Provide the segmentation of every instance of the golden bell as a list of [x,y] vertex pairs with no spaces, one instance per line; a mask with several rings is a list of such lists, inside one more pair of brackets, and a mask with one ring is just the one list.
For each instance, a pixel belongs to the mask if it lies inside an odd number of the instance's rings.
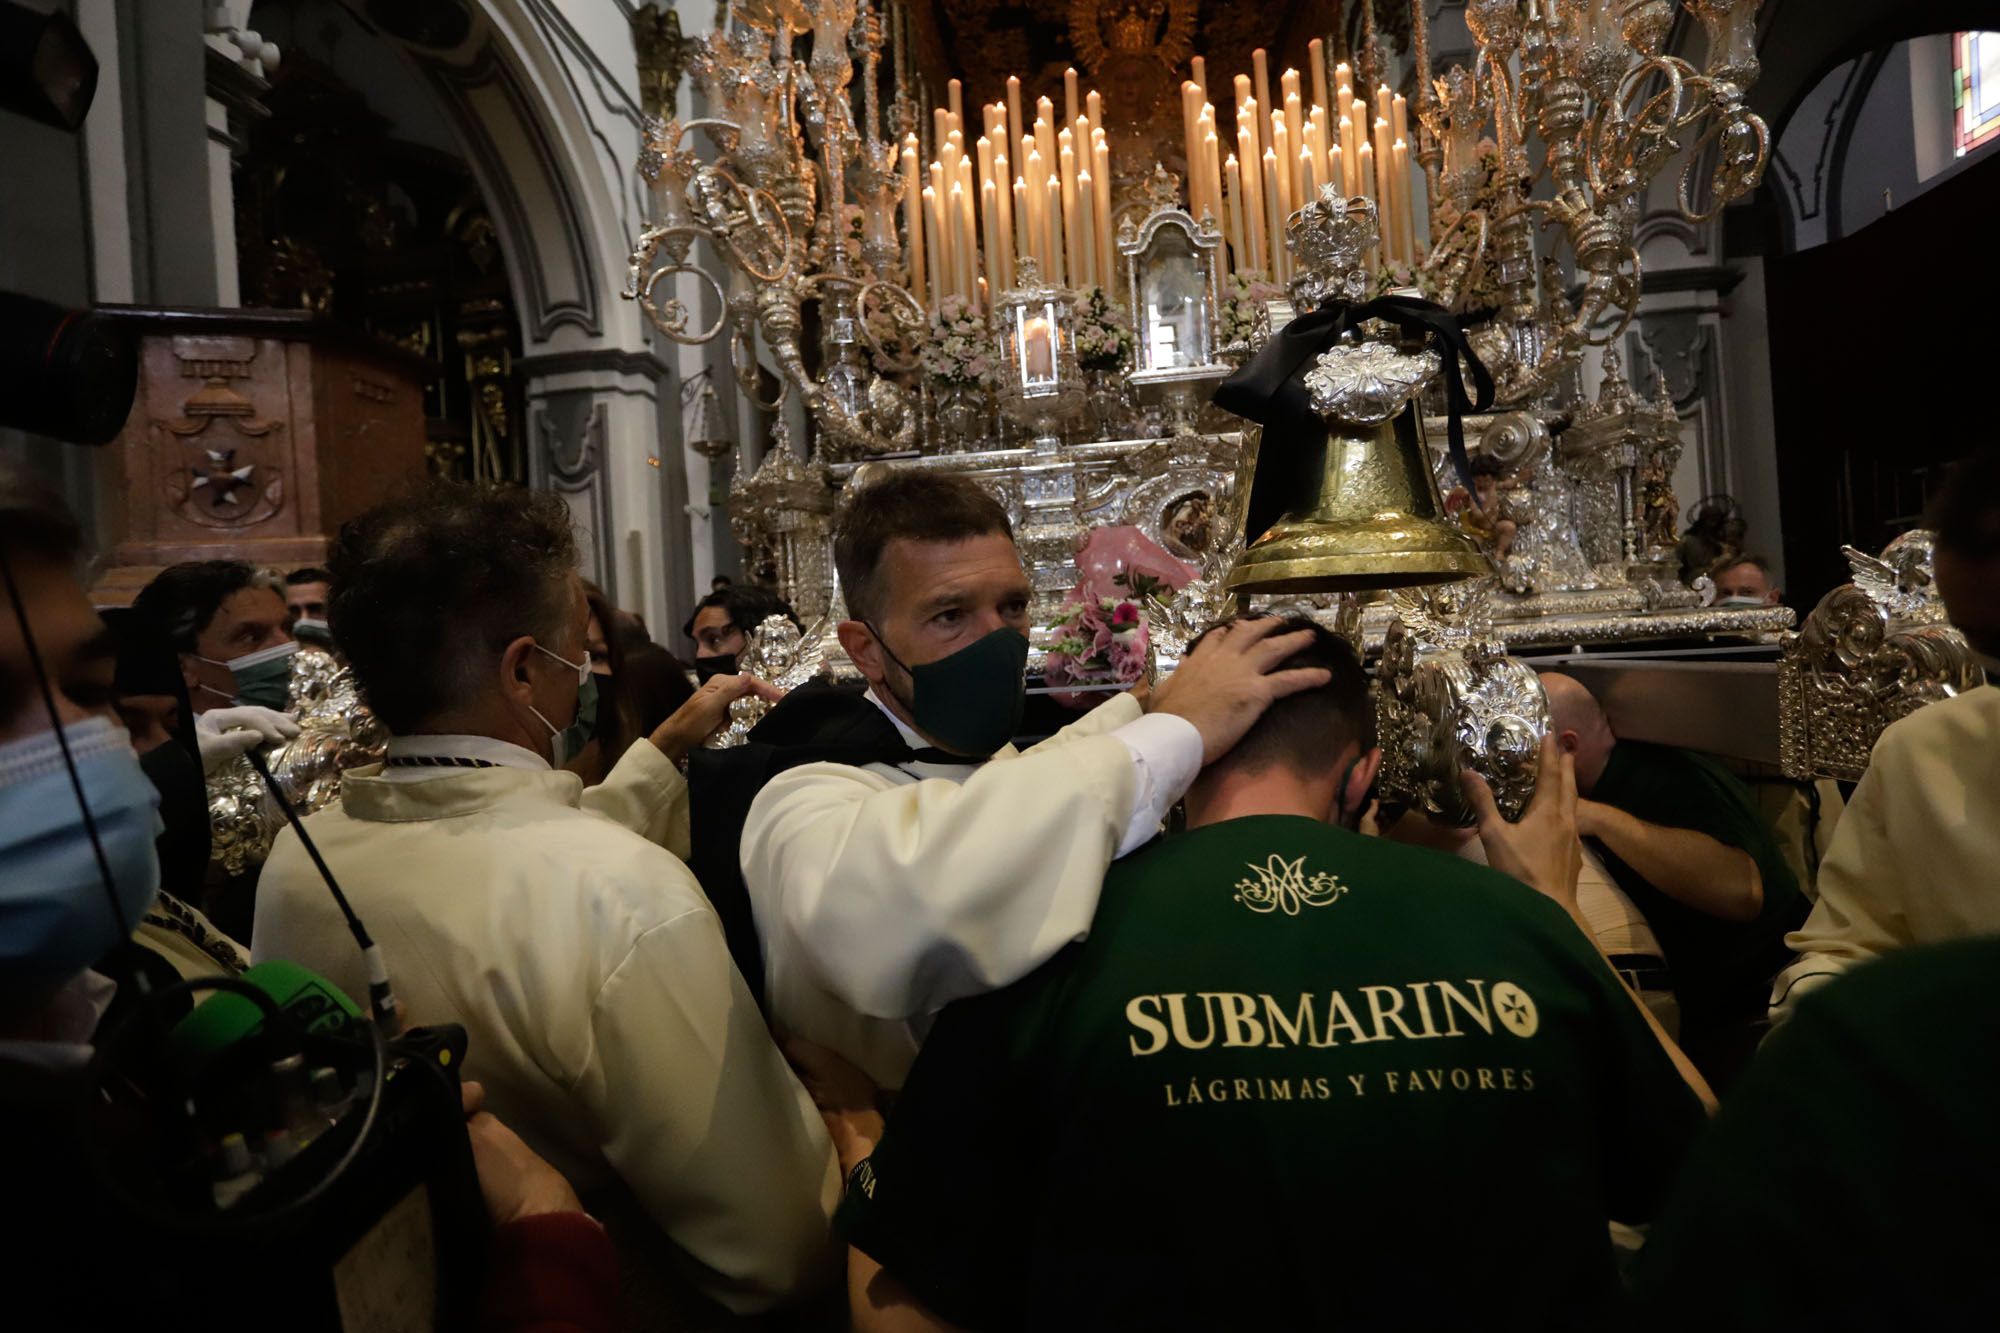
[[1446,582],[1489,572],[1491,565],[1466,533],[1439,517],[1443,508],[1412,409],[1371,427],[1334,421],[1322,444],[1286,441],[1283,457],[1259,458],[1262,429],[1246,425],[1244,458],[1238,488],[1245,518],[1259,524],[1272,508],[1283,508],[1280,516],[1252,540],[1227,577],[1226,590],[1242,593],[1296,594],[1401,587]]

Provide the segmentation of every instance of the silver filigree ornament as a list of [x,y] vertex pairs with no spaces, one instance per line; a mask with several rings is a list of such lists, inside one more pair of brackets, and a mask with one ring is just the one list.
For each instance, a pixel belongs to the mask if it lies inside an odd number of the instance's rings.
[[1494,637],[1491,616],[1492,584],[1488,579],[1399,591],[1390,598],[1393,610],[1373,688],[1383,760],[1379,780],[1383,799],[1409,806],[1426,817],[1446,824],[1469,825],[1475,817],[1459,778],[1464,769],[1474,769],[1487,781],[1504,816],[1517,820],[1532,797],[1540,744],[1549,724],[1546,696],[1532,667],[1505,653],[1505,646]]
[[1319,355],[1303,379],[1314,411],[1326,419],[1361,426],[1375,426],[1397,415],[1438,372],[1442,364],[1437,352],[1427,349],[1414,353],[1401,352],[1389,344],[1373,341],[1356,344],[1339,344]]
[[[825,643],[817,625],[814,633],[803,634],[787,615],[775,614],[767,617],[747,635],[745,648],[738,654],[738,672],[752,675],[787,693],[820,673],[825,666]],[[730,704],[729,721],[704,743],[709,748],[732,748],[745,744],[749,733],[775,705],[755,695],[747,695]]]
[[1967,639],[1947,621],[1934,581],[1934,533],[1920,529],[1897,536],[1878,557],[1844,546],[1855,578],[1828,593],[1806,618],[1799,632],[1783,636],[1778,674],[1781,769],[1793,780],[1829,777],[1853,782],[1866,771],[1875,744],[1885,728],[1922,707],[1984,685],[1985,675]]

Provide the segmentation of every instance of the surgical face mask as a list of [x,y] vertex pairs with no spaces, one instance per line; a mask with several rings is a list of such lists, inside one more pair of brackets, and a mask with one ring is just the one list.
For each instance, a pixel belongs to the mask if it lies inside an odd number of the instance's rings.
[[[49,731],[0,746],[0,985],[9,990],[35,989],[60,982],[95,963],[123,941],[57,734]],[[128,927],[136,926],[158,892],[159,870],[154,844],[161,827],[158,793],[142,768],[125,731],[107,720],[95,718],[62,729],[111,874],[111,887]]]
[[1763,598],[1758,596],[1746,594],[1736,594],[1718,598],[1714,605],[1723,608],[1748,608],[1763,607],[1769,604]]
[[708,680],[717,675],[736,674],[738,667],[735,653],[709,656],[698,656],[692,661],[698,682],[705,684]]
[[898,700],[909,710],[917,729],[951,752],[968,756],[987,757],[1009,742],[1020,726],[1025,700],[1025,670],[1029,646],[1026,635],[1004,625],[943,659],[913,667],[906,666],[889,648],[879,630],[869,626],[886,655],[911,677],[913,698]]
[[[226,668],[231,672],[235,685],[234,701],[282,710],[288,701],[293,660],[298,648],[297,642],[286,642],[253,653],[223,661],[197,656],[197,660]],[[205,685],[197,686],[211,693],[220,693]]]
[[293,624],[292,633],[297,641],[331,647],[333,640],[329,623],[323,620],[302,617]]
[[598,688],[596,678],[590,669],[591,657],[587,650],[581,663],[571,662],[536,643],[536,650],[578,672],[578,696],[575,717],[568,727],[558,728],[530,704],[530,710],[550,731],[552,739],[552,767],[560,768],[576,756],[596,735]]

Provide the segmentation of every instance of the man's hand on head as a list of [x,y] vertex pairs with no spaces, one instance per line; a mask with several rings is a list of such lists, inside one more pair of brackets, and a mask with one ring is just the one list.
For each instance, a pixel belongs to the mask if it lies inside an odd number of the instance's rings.
[[1539,757],[1535,792],[1519,822],[1509,823],[1501,813],[1491,789],[1481,776],[1468,768],[1461,774],[1467,797],[1478,817],[1478,833],[1491,867],[1517,878],[1556,902],[1582,923],[1577,903],[1577,886],[1583,856],[1577,826],[1577,799],[1573,758],[1550,736],[1543,741]]
[[1330,682],[1330,672],[1321,668],[1279,670],[1280,664],[1314,642],[1309,630],[1277,633],[1283,622],[1270,616],[1235,620],[1206,635],[1169,678],[1154,690],[1148,711],[1178,715],[1195,726],[1203,741],[1203,764],[1214,763],[1241,739],[1275,700]]
[[[750,674],[713,676],[652,733],[650,740],[671,760],[678,761],[726,723],[730,705],[747,696],[756,696],[774,704],[783,698],[783,692]],[[615,763],[617,756],[607,756],[609,762]]]

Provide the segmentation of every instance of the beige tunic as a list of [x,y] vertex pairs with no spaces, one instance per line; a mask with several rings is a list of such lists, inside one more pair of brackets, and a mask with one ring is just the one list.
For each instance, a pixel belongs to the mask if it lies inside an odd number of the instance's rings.
[[1818,876],[1819,899],[1803,925],[1786,939],[1801,957],[1777,977],[1772,996],[1772,1018],[1782,1019],[1801,996],[1859,962],[1912,945],[2000,933],[2000,689],[1984,686],[1922,708],[1885,729],[1838,825]]
[[[828,1254],[828,1216],[838,1197],[838,1174],[821,1118],[781,1057],[726,950],[719,921],[683,863],[650,839],[685,826],[685,784],[671,763],[644,739],[624,755],[602,786],[585,791],[575,775],[541,767],[350,771],[338,804],[309,817],[306,826],[381,949],[410,1022],[462,1022],[470,1037],[465,1074],[487,1086],[489,1108],[569,1177],[590,1204],[593,1189],[621,1179],[669,1236],[704,1268],[707,1291],[735,1310],[763,1309],[801,1285]],[[252,955],[293,959],[361,998],[367,983],[352,936],[290,829],[278,839],[260,883]]]

